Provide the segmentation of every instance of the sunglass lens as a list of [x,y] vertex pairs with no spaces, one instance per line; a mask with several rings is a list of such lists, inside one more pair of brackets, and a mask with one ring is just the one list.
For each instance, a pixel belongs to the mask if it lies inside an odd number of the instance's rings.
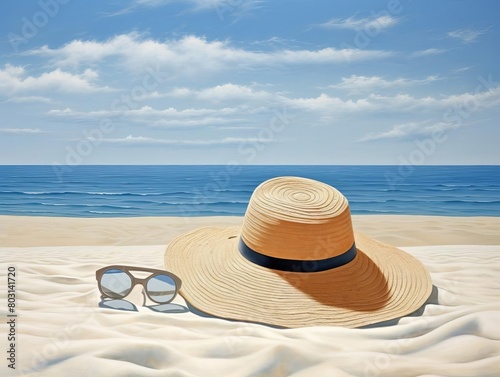
[[122,298],[126,296],[130,293],[132,286],[132,281],[129,275],[125,271],[118,269],[110,269],[105,271],[101,278],[100,282],[102,291],[107,297],[112,298]]
[[175,281],[171,277],[167,275],[160,274],[153,277],[148,280],[147,285],[147,290],[150,298],[154,301],[158,303],[167,303],[171,301],[175,297],[177,289]]

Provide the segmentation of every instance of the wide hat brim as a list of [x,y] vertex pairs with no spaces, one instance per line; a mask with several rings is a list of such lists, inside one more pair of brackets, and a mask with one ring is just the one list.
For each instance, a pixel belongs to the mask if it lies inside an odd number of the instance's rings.
[[241,227],[205,227],[178,237],[170,243],[165,254],[165,268],[180,277],[182,281],[181,295],[195,308],[205,313],[221,318],[260,323],[289,328],[326,325],[354,328],[401,317],[416,311],[425,303],[432,290],[431,278],[427,270],[416,258],[397,248],[377,241],[355,232],[356,256],[349,264],[321,272],[293,272],[273,270],[250,262],[239,252],[238,245]]

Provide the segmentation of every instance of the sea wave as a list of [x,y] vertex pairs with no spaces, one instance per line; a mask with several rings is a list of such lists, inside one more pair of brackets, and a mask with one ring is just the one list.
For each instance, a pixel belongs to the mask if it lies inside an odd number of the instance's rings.
[[86,213],[97,214],[121,214],[120,212],[104,211],[85,211]]
[[474,187],[477,185],[469,184],[435,184],[435,186],[440,187]]
[[484,200],[465,200],[456,199],[452,200],[442,200],[439,202],[446,203],[468,203],[475,204],[479,203],[486,204],[500,204],[500,200],[490,200],[492,201]]
[[353,213],[407,214],[467,216],[500,216],[500,167],[418,167],[408,176],[397,176],[393,187],[386,177],[385,171],[398,166],[351,166],[347,167],[323,166],[241,166],[241,174],[231,176],[230,182],[217,181],[212,174],[218,167],[208,166],[75,166],[62,183],[56,182],[52,166],[36,166],[18,167],[0,166],[0,213],[5,214],[61,216],[99,216],[99,212],[106,212],[101,216],[173,216],[185,214],[190,216],[243,214],[253,190],[266,179],[279,175],[300,176],[319,180],[338,188],[348,199]]
[[152,202],[157,204],[166,205],[217,205],[222,205],[243,204],[248,204],[248,201],[196,201],[192,200],[194,201],[176,202]]
[[183,194],[188,194],[192,195],[194,192],[188,191],[157,192],[150,193],[144,192],[112,192],[72,191],[0,191],[0,194],[9,194],[32,195],[87,195],[110,196],[155,196]]
[[80,204],[82,203],[74,204],[50,203],[47,203],[41,202],[43,203],[32,203],[35,204],[39,204],[45,206],[59,206],[75,208],[82,207],[103,208],[107,208],[126,209],[140,209],[139,207],[127,206],[118,205],[96,204]]
[[105,195],[112,196],[155,196],[168,195],[165,193],[140,193],[120,192],[82,192],[82,194],[93,195],[102,195],[107,196]]

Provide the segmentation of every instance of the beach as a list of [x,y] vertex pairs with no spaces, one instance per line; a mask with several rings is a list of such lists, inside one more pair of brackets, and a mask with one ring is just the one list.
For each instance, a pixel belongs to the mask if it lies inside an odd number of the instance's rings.
[[[143,217],[121,218],[88,218],[21,216],[0,216],[0,245],[16,247],[49,246],[138,245],[165,245],[176,236],[190,230],[205,226],[237,226],[242,224],[242,217],[236,216],[192,217]],[[435,216],[385,215],[353,215],[353,224],[356,230],[378,240],[397,246],[460,245],[500,245],[500,217],[457,217]]]
[[227,0],[152,0],[96,1],[41,0],[4,2],[0,52],[0,288],[0,377],[500,377],[500,126],[500,66],[497,62],[500,1],[450,1],[445,4],[420,1],[334,2]]
[[[262,325],[230,321],[194,314],[179,295],[174,301],[174,310],[158,312],[142,306],[141,288],[137,287],[127,299],[136,305],[137,311],[126,311],[99,307],[100,299],[94,272],[105,265],[122,264],[162,269],[165,247],[175,236],[201,226],[231,226],[241,224],[242,217],[136,218],[79,218],[0,216],[0,267],[5,274],[9,266],[16,269],[16,371],[7,367],[8,360],[1,366],[0,375],[52,376],[286,376],[497,376],[500,372],[500,333],[497,328],[500,317],[500,217],[353,216],[355,230],[399,247],[421,260],[431,273],[434,290],[426,304],[418,312],[400,319],[360,329],[329,327],[308,327],[296,329],[278,329]],[[7,308],[4,303],[2,329],[5,334]]]

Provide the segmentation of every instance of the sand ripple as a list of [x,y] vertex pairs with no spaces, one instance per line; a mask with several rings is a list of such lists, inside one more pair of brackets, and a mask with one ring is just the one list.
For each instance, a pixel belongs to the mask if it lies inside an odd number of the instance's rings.
[[[161,268],[165,246],[113,246],[81,247],[0,248],[0,267],[4,272],[9,264],[8,256],[16,255],[18,274],[18,375],[55,377],[114,376],[342,376],[500,376],[500,246],[444,246],[403,248],[421,260],[430,270],[435,288],[426,306],[412,316],[363,329],[350,329],[321,327],[281,330],[263,326],[201,317],[191,313],[160,313],[141,306],[142,300],[139,290],[134,291],[130,299],[138,308],[138,313],[98,308],[99,297],[94,276],[95,270],[107,264],[130,264]],[[5,305],[2,309],[2,334],[5,328]],[[0,375],[8,375],[7,367],[3,364]],[[185,305],[182,299],[177,298],[177,305]]]

